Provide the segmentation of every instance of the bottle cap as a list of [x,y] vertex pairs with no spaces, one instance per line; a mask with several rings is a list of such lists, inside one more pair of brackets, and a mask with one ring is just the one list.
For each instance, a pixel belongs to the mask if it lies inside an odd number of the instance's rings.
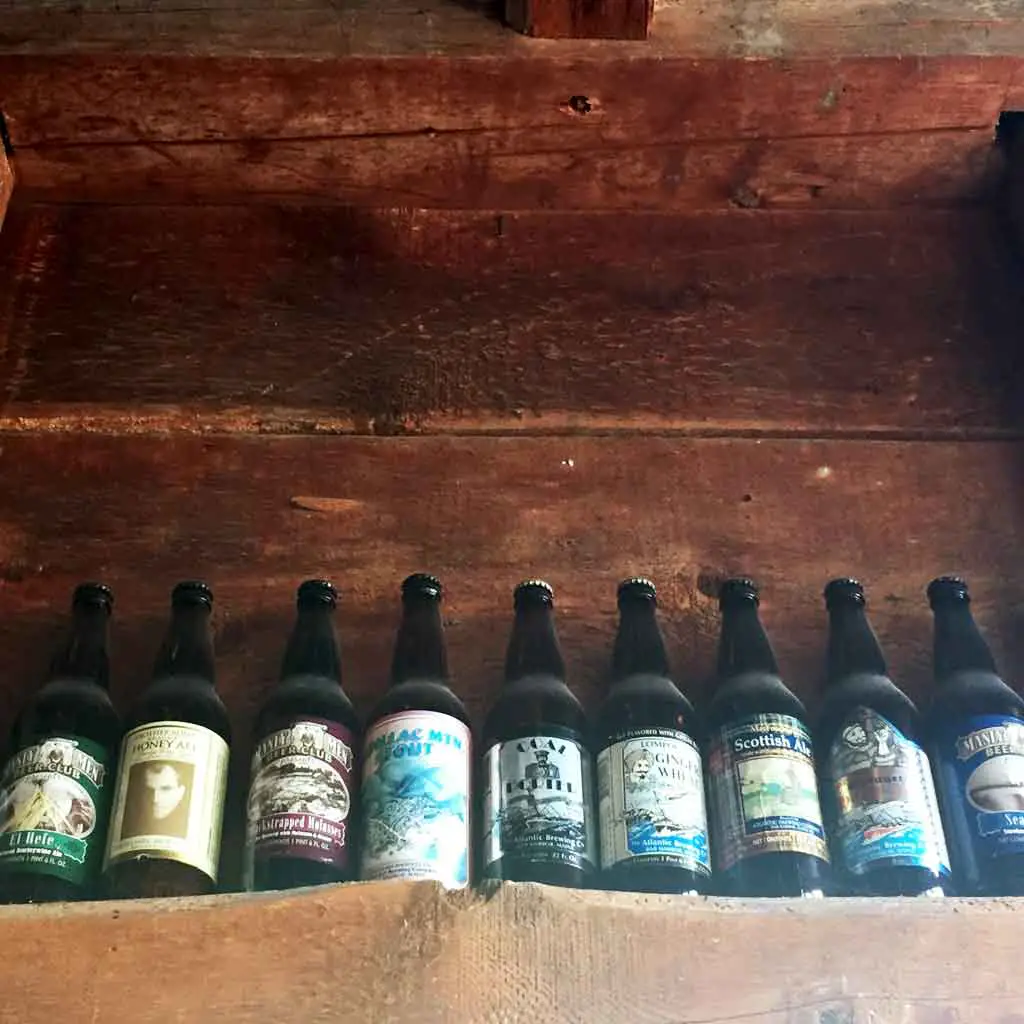
[[656,587],[652,581],[643,577],[630,577],[619,583],[617,590],[617,599],[620,606],[625,602],[632,601],[649,601],[656,604]]
[[538,579],[529,579],[518,584],[514,590],[513,599],[514,607],[518,609],[524,607],[542,605],[552,605],[554,598],[553,588],[545,581]]
[[759,589],[756,583],[748,578],[732,578],[724,581],[721,586],[719,593],[719,605],[720,609],[739,606],[745,603],[753,603],[756,607],[759,603]]
[[101,607],[109,614],[112,610],[114,599],[113,593],[110,588],[100,582],[83,582],[76,587],[73,594],[72,607]]
[[432,575],[421,573],[415,573],[406,578],[402,584],[401,590],[403,599],[416,598],[426,598],[439,601],[442,597],[443,589],[440,580]]
[[963,579],[953,576],[941,576],[931,581],[926,589],[930,605],[933,609],[941,604],[958,602],[969,603],[970,597],[967,584]]
[[209,586],[201,581],[192,580],[179,582],[172,591],[172,607],[194,607],[202,605],[211,609],[213,602],[213,593]]
[[866,603],[865,594],[863,586],[858,580],[847,577],[832,579],[826,586],[823,593],[827,609],[831,609],[840,605],[852,603],[862,605]]
[[337,590],[330,581],[323,579],[311,579],[305,581],[298,587],[296,600],[298,607],[314,607],[320,605],[327,605],[332,608],[336,607],[338,596]]

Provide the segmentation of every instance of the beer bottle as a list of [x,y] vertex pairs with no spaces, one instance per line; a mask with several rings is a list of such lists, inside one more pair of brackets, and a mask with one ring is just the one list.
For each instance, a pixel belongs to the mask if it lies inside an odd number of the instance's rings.
[[711,871],[701,754],[693,707],[672,680],[663,638],[656,617],[656,590],[650,580],[635,578],[623,581],[618,588],[619,625],[613,649],[612,685],[598,717],[597,765],[602,883],[609,888],[651,892],[703,892],[709,887]]
[[847,894],[888,896],[943,895],[951,874],[930,764],[920,744],[921,721],[915,705],[888,677],[885,659],[866,615],[864,589],[855,579],[835,579],[826,586],[824,594],[829,620],[826,691],[815,741],[820,760],[822,802],[831,842],[835,883]]
[[927,592],[935,616],[934,659],[937,686],[927,720],[928,747],[936,773],[939,800],[952,850],[955,885],[960,895],[1024,895],[1024,700],[998,676],[994,659],[974,620],[967,586],[960,578],[944,577],[932,581]]
[[552,589],[545,581],[530,580],[517,585],[513,596],[515,616],[506,658],[504,687],[484,723],[481,870],[485,878],[525,881],[580,887],[587,885],[597,866],[591,763],[584,710],[566,685],[564,664],[554,626]]
[[259,713],[256,724],[247,809],[246,860],[246,887],[252,889],[278,889],[350,880],[353,875],[350,822],[354,751],[358,744],[359,722],[352,704],[342,688],[339,648],[332,616],[338,599],[334,586],[326,580],[307,580],[297,590],[297,619],[285,652],[279,683]]
[[107,634],[113,599],[110,589],[98,583],[84,583],[75,589],[72,602],[73,624],[69,638],[52,662],[48,679],[23,710],[14,725],[10,757],[0,778],[0,899],[6,902],[32,902],[87,898],[93,895],[103,857],[113,776],[122,729],[108,693],[109,676]]
[[153,680],[142,693],[126,724],[114,797],[105,869],[110,894],[116,897],[192,895],[211,891],[216,884],[229,753],[230,730],[227,713],[214,685],[214,657],[209,621],[213,597],[205,583],[191,581],[178,584],[173,591],[170,627],[156,662]]
[[829,877],[828,852],[818,796],[812,747],[803,704],[781,681],[772,648],[758,616],[758,587],[748,579],[730,579],[722,585],[719,602],[722,614],[716,691],[708,712],[709,757],[708,774],[715,876],[723,893],[738,896],[823,896]]
[[365,736],[361,797],[362,811],[361,877],[365,880],[392,878],[434,879],[453,889],[469,884],[471,744],[469,720],[463,704],[449,687],[447,661],[440,609],[442,586],[434,576],[414,573],[402,585],[403,614],[396,641],[389,689],[371,716]]

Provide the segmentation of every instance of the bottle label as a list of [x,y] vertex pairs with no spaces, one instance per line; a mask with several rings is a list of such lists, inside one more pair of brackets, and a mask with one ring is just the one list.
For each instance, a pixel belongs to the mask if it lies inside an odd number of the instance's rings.
[[537,734],[493,745],[484,755],[484,864],[488,866],[506,856],[523,861],[565,865],[589,872],[596,868],[597,854],[593,823],[591,769],[589,755],[574,740]]
[[637,860],[675,866],[710,877],[710,861],[704,788],[700,750],[690,736],[678,730],[652,728],[629,731],[628,738],[613,743],[598,755],[597,761],[601,839],[601,865],[606,869],[625,861]]
[[1018,719],[997,715],[971,717],[961,722],[942,744],[940,754],[946,778],[954,778],[956,791],[952,799],[963,807],[975,851],[981,860],[1024,853],[1024,722]]
[[806,728],[796,717],[774,714],[760,714],[740,719],[721,728],[712,741],[709,759],[710,789],[713,812],[721,830],[715,845],[715,870],[727,870],[743,859],[769,853],[789,852],[806,854],[827,861],[828,853],[823,826],[810,738]]
[[938,810],[937,800],[928,758],[920,747],[874,710],[859,707],[850,714],[834,740],[828,758],[828,773],[833,786],[837,813],[835,845],[845,870],[859,876],[881,860],[892,866],[920,867],[943,874],[949,874],[949,859]]
[[192,723],[173,721],[160,721],[143,724],[124,735],[105,867],[118,862],[139,857],[169,860],[191,865],[216,882],[229,753],[227,742],[212,730]]
[[46,874],[79,886],[91,878],[97,859],[101,859],[109,805],[111,752],[88,739],[70,736],[56,736],[20,750],[9,760],[0,779],[0,870]]
[[251,887],[253,861],[279,857],[295,858],[331,864],[343,870],[349,863],[348,820],[352,804],[353,736],[349,730],[337,722],[305,717],[257,742],[252,759],[247,814],[246,861],[247,887]]
[[468,726],[451,716],[436,712],[410,711],[387,716],[376,723],[365,736],[362,791],[363,833],[361,876],[364,880],[401,878],[438,880],[451,889],[468,885],[470,837],[469,797],[471,773],[471,738]]

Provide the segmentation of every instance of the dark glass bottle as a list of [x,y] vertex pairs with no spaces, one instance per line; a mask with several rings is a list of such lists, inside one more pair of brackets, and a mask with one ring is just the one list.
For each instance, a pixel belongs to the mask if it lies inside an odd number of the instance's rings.
[[940,806],[951,846],[955,884],[959,895],[1024,895],[1024,700],[998,677],[993,657],[972,616],[967,585],[959,578],[945,577],[933,580],[927,593],[935,616],[934,657],[937,686],[927,719],[928,748],[936,774]]
[[121,898],[204,894],[216,885],[231,732],[226,710],[215,688],[213,647],[209,621],[214,596],[204,583],[190,581],[177,584],[172,594],[172,615],[169,629],[156,662],[153,680],[142,693],[126,723],[114,799],[105,870],[110,895]]
[[815,742],[819,759],[822,802],[832,846],[833,877],[838,888],[846,894],[889,896],[943,895],[950,883],[949,861],[930,764],[922,748],[920,715],[912,702],[889,678],[883,653],[866,615],[864,589],[855,579],[835,579],[823,591],[830,620],[825,695]]
[[448,670],[440,607],[442,587],[432,575],[416,574],[406,579],[402,586],[403,614],[396,641],[389,689],[370,717],[365,736],[361,796],[362,807],[361,874],[362,879],[404,878],[437,880],[452,889],[469,883],[471,744],[469,720],[463,704],[448,686]]
[[308,580],[297,589],[297,619],[285,652],[279,683],[262,708],[257,719],[247,812],[246,883],[249,889],[281,889],[349,880],[355,875],[350,836],[354,763],[360,729],[358,717],[342,686],[341,661],[333,617],[337,599],[335,588],[326,580]]
[[100,583],[85,583],[76,588],[72,601],[73,623],[70,636],[51,663],[48,679],[20,713],[12,732],[11,755],[0,778],[0,900],[7,902],[40,902],[93,897],[103,857],[121,726],[109,696],[108,624],[113,602],[111,591]]
[[828,853],[820,808],[812,750],[804,706],[780,679],[775,657],[758,615],[758,589],[749,579],[733,579],[723,583],[719,602],[723,617],[719,649],[717,687],[708,712],[709,755],[707,773],[716,887],[725,894],[739,896],[822,896],[829,885]]
[[541,882],[556,885],[582,887],[588,885],[597,867],[591,757],[583,708],[565,683],[565,669],[554,625],[552,588],[546,583],[532,579],[517,586],[514,593],[515,618],[507,652],[504,685],[485,722],[482,765],[481,872],[485,878]]
[[619,626],[613,650],[611,688],[598,716],[596,740],[602,883],[606,888],[650,892],[704,892],[709,888],[711,872],[700,742],[702,738],[691,704],[672,680],[663,637],[656,618],[656,589],[650,581],[633,577],[618,587]]

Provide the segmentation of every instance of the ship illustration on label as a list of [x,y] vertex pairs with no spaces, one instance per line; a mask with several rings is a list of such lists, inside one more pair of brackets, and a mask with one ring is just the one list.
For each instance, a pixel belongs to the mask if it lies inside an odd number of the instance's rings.
[[657,755],[646,745],[627,744],[623,756],[624,813],[623,818],[627,833],[627,845],[630,852],[636,854],[659,852],[667,845],[666,841],[679,839],[700,840],[700,845],[706,846],[706,832],[703,823],[703,786],[698,759],[691,763],[666,751],[661,756],[672,763],[657,773],[655,763]]
[[585,813],[588,796],[586,771],[579,746],[572,741],[552,737],[534,736],[511,741],[492,749],[499,762],[498,772],[501,788],[500,809],[492,826],[499,836],[498,850],[515,855],[546,852],[592,860]]

